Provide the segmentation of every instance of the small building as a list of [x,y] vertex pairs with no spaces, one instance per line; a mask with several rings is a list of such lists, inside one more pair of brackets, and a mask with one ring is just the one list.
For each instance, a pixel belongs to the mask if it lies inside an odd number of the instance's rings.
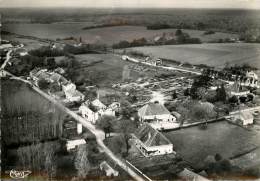
[[153,121],[162,122],[175,122],[176,120],[177,119],[173,116],[171,114],[164,105],[163,105],[159,103],[149,103],[147,104],[138,110],[138,116],[140,117],[140,121],[143,122],[155,122]]
[[79,139],[75,140],[68,140],[66,144],[67,151],[70,151],[74,149],[78,146],[86,144],[86,141],[83,139]]
[[254,123],[254,118],[253,114],[249,111],[239,111],[238,113],[231,115],[233,121],[238,122],[244,126],[246,126]]
[[136,131],[133,135],[133,136],[135,139],[135,143],[136,147],[140,150],[143,155],[147,157],[152,156],[169,154],[176,153],[173,149],[173,144],[161,133],[155,129],[153,128],[148,124],[144,124],[136,130]]

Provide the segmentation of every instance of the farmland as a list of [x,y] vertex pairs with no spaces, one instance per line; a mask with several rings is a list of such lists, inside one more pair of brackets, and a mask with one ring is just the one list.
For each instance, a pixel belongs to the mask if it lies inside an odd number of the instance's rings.
[[[75,55],[76,60],[79,62],[79,67],[77,71],[75,71],[77,75],[77,79],[82,79],[80,78],[86,79],[93,80],[93,83],[99,85],[110,85],[116,83],[121,82],[124,74],[124,72],[129,72],[129,78],[135,80],[139,78],[141,76],[153,76],[157,73],[160,73],[160,71],[156,72],[152,71],[142,72],[143,71],[134,70],[134,69],[130,67],[135,65],[135,64],[121,60],[121,57],[116,55],[110,54],[83,54],[79,55]],[[57,62],[64,58],[65,57],[56,57],[56,62]]]
[[172,45],[158,46],[140,47],[128,49],[129,50],[135,50],[142,53],[156,57],[164,58],[178,61],[182,63],[201,64],[205,64],[207,65],[221,68],[227,64],[242,64],[246,63],[258,68],[260,68],[260,44],[238,43],[230,43],[224,44],[220,43],[218,44],[210,44],[188,45]]
[[259,134],[252,131],[249,131],[235,125],[230,124],[222,121],[223,122],[218,122],[209,124],[206,130],[202,130],[198,127],[193,127],[164,133],[167,138],[172,142],[177,153],[181,154],[185,160],[189,161],[194,167],[198,167],[200,163],[208,157],[206,156],[212,155],[219,154],[226,158],[229,158],[246,152],[256,147],[256,145],[259,145]]
[[[28,36],[32,36],[42,38],[46,38],[54,40],[58,38],[64,39],[72,36],[78,39],[81,37],[83,42],[90,43],[98,43],[111,45],[120,41],[125,40],[132,41],[132,40],[144,37],[148,39],[152,39],[156,36],[162,35],[164,33],[175,33],[176,29],[152,30],[147,30],[145,26],[119,26],[98,28],[83,30],[89,23],[78,22],[73,24],[69,23],[64,23],[42,24],[31,24],[27,23],[13,24],[7,24],[4,26],[4,30],[14,33]],[[214,34],[210,35],[204,35],[204,31],[194,30],[186,30],[183,32],[187,32],[191,37],[201,38],[202,42],[216,41],[221,38],[223,39],[228,38],[235,38],[239,36],[235,34],[223,33],[218,32]]]

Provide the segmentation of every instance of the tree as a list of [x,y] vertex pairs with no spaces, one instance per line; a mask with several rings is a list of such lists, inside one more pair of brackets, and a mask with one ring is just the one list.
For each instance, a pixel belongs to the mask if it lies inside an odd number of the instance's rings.
[[105,138],[107,138],[107,134],[110,134],[113,130],[113,126],[115,118],[116,117],[105,115],[103,116],[98,120],[97,121],[97,126],[105,132]]
[[229,102],[232,104],[237,104],[238,103],[238,99],[237,96],[233,95],[235,96],[231,96],[233,97],[229,98]]
[[117,133],[121,133],[125,142],[126,146],[126,153],[128,156],[128,152],[130,148],[129,141],[129,140],[131,137],[131,133],[133,133],[137,127],[135,120],[125,119],[121,119],[123,120],[119,120],[115,123],[114,128],[114,129]]
[[193,99],[200,99],[198,100],[202,99],[206,92],[205,91],[211,87],[209,86],[212,86],[213,79],[212,78],[209,74],[203,74],[201,75],[196,78],[195,79],[192,86],[190,90],[190,94]]
[[172,95],[172,99],[176,99],[178,96],[176,90],[175,90]]
[[182,30],[181,29],[177,29],[175,33],[175,36],[179,36],[183,34]]
[[253,101],[254,99],[254,95],[250,94],[248,94],[247,97],[248,101]]
[[198,121],[204,120],[206,123],[208,119],[214,116],[215,112],[214,109],[214,105],[208,102],[203,102],[205,103],[199,103],[193,107],[192,112],[193,117],[198,120],[200,120]]
[[245,96],[241,96],[240,98],[239,96],[239,100],[241,103],[245,103],[247,99],[247,97]]
[[131,105],[129,102],[124,100],[125,101],[121,101],[121,107],[120,114],[126,119],[130,119],[136,112],[136,111]]
[[88,174],[88,171],[89,173],[91,166],[90,168],[90,163],[88,159],[88,153],[86,145],[80,145],[78,148],[76,155],[74,165],[75,163],[75,167],[77,171],[79,177],[81,178],[85,178]]
[[216,100],[219,101],[225,102],[227,97],[226,91],[223,83],[220,88],[218,87],[216,91]]
[[44,79],[40,79],[39,81],[38,79],[38,85],[40,89],[48,89],[49,87],[49,82],[48,81]]

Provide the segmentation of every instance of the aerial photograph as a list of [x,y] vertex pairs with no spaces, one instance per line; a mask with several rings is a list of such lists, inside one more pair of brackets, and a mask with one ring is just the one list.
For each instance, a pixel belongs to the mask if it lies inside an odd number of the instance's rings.
[[0,128],[1,180],[58,181],[236,181],[251,181],[260,180],[260,19],[260,0],[87,0],[0,0]]

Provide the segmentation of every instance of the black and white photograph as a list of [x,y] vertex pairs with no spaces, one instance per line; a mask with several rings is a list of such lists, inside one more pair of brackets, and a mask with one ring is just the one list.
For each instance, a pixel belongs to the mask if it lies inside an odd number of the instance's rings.
[[260,0],[30,0],[0,0],[0,148],[1,180],[6,181],[137,181],[253,181],[260,180],[260,81]]

